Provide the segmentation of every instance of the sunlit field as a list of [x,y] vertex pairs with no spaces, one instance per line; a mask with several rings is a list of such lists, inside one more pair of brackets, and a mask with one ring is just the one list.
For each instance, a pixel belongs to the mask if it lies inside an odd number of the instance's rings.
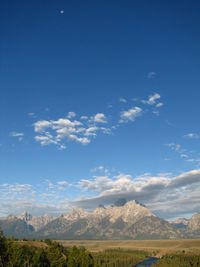
[[153,253],[157,256],[161,256],[169,253],[180,252],[184,251],[189,253],[190,252],[200,253],[200,238],[195,240],[140,240],[127,240],[129,241],[123,240],[104,241],[84,240],[78,240],[57,241],[59,242],[65,246],[68,247],[74,246],[74,245],[78,246],[82,246],[86,247],[89,251],[94,252],[105,251],[103,250],[110,249],[115,249],[119,248],[123,249],[138,250],[147,251],[151,253]]

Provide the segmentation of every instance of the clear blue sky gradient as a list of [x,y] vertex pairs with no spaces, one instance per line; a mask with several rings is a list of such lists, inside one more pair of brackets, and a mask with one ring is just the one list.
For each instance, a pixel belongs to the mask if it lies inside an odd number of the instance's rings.
[[[199,118],[200,110],[200,1],[167,1],[146,0],[122,1],[78,1],[50,0],[20,1],[9,0],[1,2],[0,15],[0,119],[1,123],[0,140],[0,183],[37,185],[46,179],[56,182],[62,179],[74,184],[84,178],[90,179],[94,174],[90,170],[100,165],[104,166],[110,170],[115,169],[114,174],[120,172],[137,176],[147,172],[156,175],[160,173],[172,173],[173,175],[199,168],[200,130]],[[55,120],[65,117],[70,110],[79,115],[92,116],[97,113],[104,113],[108,119],[107,126],[118,124],[120,112],[135,106],[141,107],[144,112],[133,122],[123,123],[109,135],[100,134],[87,145],[74,142],[66,142],[66,150],[60,150],[54,145],[42,146],[35,141],[34,122],[41,120]],[[159,108],[159,115],[153,114],[151,107],[140,102],[155,93],[160,94],[163,107]],[[190,161],[180,156],[180,153],[165,144],[178,144],[188,153]],[[65,198],[76,199],[80,193],[78,188],[69,188],[63,194]],[[25,134],[22,140],[12,136],[13,132]],[[197,138],[183,137],[190,133],[196,134]],[[127,103],[120,102],[119,98],[125,98]],[[156,73],[151,78],[147,75],[152,72]],[[29,117],[28,113],[35,113]]]

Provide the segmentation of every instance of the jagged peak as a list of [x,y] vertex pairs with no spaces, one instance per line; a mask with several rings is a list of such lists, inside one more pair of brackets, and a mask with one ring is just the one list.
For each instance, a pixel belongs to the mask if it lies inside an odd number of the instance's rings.
[[18,216],[16,217],[25,221],[30,221],[32,219],[32,215],[26,211],[25,211],[21,212],[22,213]]
[[90,213],[80,208],[74,209],[76,208],[72,208],[69,212],[70,213],[65,214],[64,217],[66,219],[71,220],[87,217],[89,214]]

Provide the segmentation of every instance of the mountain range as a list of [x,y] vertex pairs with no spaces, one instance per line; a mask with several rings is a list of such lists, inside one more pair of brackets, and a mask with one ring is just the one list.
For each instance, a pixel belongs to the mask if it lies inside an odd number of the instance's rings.
[[127,202],[123,199],[119,199],[113,206],[105,208],[105,207],[101,205],[93,211],[89,212],[82,209],[72,209],[69,213],[55,217],[48,215],[35,217],[25,211],[18,216],[9,215],[8,217],[0,219],[0,227],[7,237],[24,238],[30,238],[45,239],[49,238],[54,239],[165,239],[188,238],[197,238],[200,234],[200,213],[195,213],[190,220],[183,218],[173,221],[167,221],[156,216],[146,207],[134,200]]

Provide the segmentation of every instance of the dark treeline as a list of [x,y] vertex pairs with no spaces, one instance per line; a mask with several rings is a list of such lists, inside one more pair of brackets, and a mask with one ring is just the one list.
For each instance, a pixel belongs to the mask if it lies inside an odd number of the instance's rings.
[[49,240],[41,241],[22,241],[18,240],[6,239],[0,230],[0,267],[132,267],[142,260],[147,256],[145,252],[133,251],[127,251],[119,249],[115,250],[107,250],[103,252],[95,253],[92,254],[83,247],[78,248],[75,246],[71,248],[67,248],[58,243],[54,241]]
[[0,231],[0,267],[91,267],[95,266],[94,260],[91,254],[83,247],[79,248],[75,247],[68,249],[56,242],[48,240],[44,241],[45,242],[42,247],[41,244],[44,242],[38,242],[41,246],[33,246],[28,242],[17,241],[11,240],[6,239]]

